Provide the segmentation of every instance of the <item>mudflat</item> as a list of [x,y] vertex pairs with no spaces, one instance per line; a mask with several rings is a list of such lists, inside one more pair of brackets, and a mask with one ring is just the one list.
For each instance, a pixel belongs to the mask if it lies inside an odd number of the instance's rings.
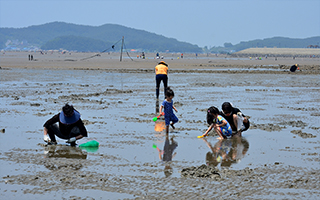
[[[153,123],[152,118],[157,116],[159,106],[164,98],[162,84],[159,101],[155,97],[155,82],[154,67],[160,60],[154,58],[155,54],[147,54],[146,59],[137,58],[136,55],[124,55],[122,61],[117,53],[103,54],[90,58],[95,53],[47,54],[33,53],[33,60],[29,60],[30,52],[6,52],[1,54],[0,86],[1,90],[0,177],[0,195],[2,199],[33,199],[37,198],[60,199],[217,199],[317,199],[320,195],[319,189],[320,107],[319,58],[308,58],[270,57],[259,60],[242,57],[237,58],[217,55],[196,55],[164,54],[163,60],[169,64],[169,84],[175,93],[174,102],[179,120],[174,129],[170,129],[169,137],[165,138],[163,117]],[[65,103],[72,103],[80,113],[90,137],[77,141],[78,145],[94,139],[100,143],[99,149],[85,149],[67,146],[64,140],[57,138],[58,145],[46,145],[43,141],[43,123],[59,112]],[[216,140],[217,135],[212,132],[205,139],[198,139],[197,135],[202,135],[208,127],[206,123],[206,109],[211,106],[220,107],[225,100],[231,102],[249,118],[251,126],[241,137],[220,141]],[[176,145],[170,161],[164,161],[161,153],[154,146],[162,150],[168,142]],[[300,69],[293,73],[289,71],[290,66],[297,63]]]

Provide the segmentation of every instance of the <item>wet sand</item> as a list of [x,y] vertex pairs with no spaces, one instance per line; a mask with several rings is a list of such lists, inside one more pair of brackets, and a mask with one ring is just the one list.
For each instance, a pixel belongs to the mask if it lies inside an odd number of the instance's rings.
[[[28,61],[28,53],[6,53],[1,55],[1,91],[0,176],[0,199],[176,199],[316,199],[320,196],[319,187],[320,110],[319,58],[284,58],[257,60],[246,58],[213,57],[187,55],[182,59],[175,55],[166,55],[164,59],[170,66],[169,84],[175,91],[174,103],[178,111],[177,116],[180,120],[175,129],[170,129],[169,141],[173,140],[177,145],[172,161],[161,161],[157,149],[152,148],[153,144],[163,151],[166,138],[163,129],[163,119],[153,122],[159,103],[155,98],[155,84],[153,68],[159,60],[153,58],[153,54],[147,55],[148,59],[124,58],[121,63],[117,54],[104,55],[86,60],[79,60],[94,54],[59,55],[34,55],[35,61]],[[97,149],[83,149],[66,146],[65,141],[58,139],[58,146],[48,146],[44,144],[42,126],[45,121],[58,112],[65,102],[72,103],[80,112],[89,132],[89,137],[79,141],[78,144],[97,139],[101,146]],[[213,105],[220,107],[224,101],[230,101],[250,118],[251,128],[240,138],[219,142],[213,133],[205,139],[198,139],[197,135],[203,134],[207,128],[205,121],[206,109]],[[288,68],[295,63],[299,64],[301,70],[291,73]],[[162,89],[159,97],[163,99]]]

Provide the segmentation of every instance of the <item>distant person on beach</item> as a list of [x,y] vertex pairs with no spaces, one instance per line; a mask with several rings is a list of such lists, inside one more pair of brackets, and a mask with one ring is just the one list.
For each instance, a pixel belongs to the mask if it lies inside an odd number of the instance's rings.
[[[164,109],[165,116],[164,114],[166,129],[166,133],[168,136],[169,132],[169,126],[170,124],[172,128],[175,129],[174,124],[178,122],[179,121],[175,114],[173,112],[174,109],[177,113],[178,112],[176,108],[174,107],[173,102],[174,93],[173,90],[168,87],[166,93],[166,99],[163,101],[161,106],[159,112],[162,113]],[[170,123],[171,121],[171,125]]]
[[146,53],[142,52],[140,57],[143,59],[145,59],[145,54]]
[[202,135],[203,137],[207,136],[209,132],[213,129],[215,130],[215,132],[220,136],[216,139],[223,140],[221,139],[226,139],[232,136],[232,130],[228,121],[221,116],[219,111],[217,107],[211,106],[207,111],[207,123],[210,125],[206,132]]
[[61,112],[55,115],[50,119],[45,122],[44,127],[44,140],[47,144],[51,145],[55,145],[57,144],[56,140],[55,135],[62,139],[66,139],[68,144],[69,142],[71,146],[76,146],[76,140],[78,140],[84,137],[87,137],[87,131],[80,117],[80,113],[76,110],[74,108],[72,105],[67,104],[63,107]]
[[164,96],[166,93],[168,81],[168,64],[167,64],[163,61],[162,61],[158,63],[159,64],[155,67],[156,79],[156,97],[158,100],[159,96],[160,84],[162,80],[164,87]]
[[298,64],[294,64],[296,65],[292,65],[290,69],[291,72],[294,72],[298,69],[299,70]]
[[224,102],[222,105],[222,112],[220,113],[229,123],[232,129],[233,135],[236,135],[241,136],[241,133],[246,130],[249,129],[250,125],[250,123],[247,117],[237,108],[233,107],[231,103],[227,102]]

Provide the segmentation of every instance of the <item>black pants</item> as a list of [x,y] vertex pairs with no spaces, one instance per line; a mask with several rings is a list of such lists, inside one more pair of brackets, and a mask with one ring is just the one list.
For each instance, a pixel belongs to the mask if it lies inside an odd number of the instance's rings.
[[156,97],[159,98],[159,90],[161,81],[163,81],[164,87],[164,95],[165,97],[167,87],[168,79],[167,75],[163,74],[160,74],[156,75]]
[[247,118],[247,123],[243,123],[245,128],[241,131],[245,131],[249,129],[250,125],[250,123],[248,119]]
[[56,140],[55,135],[60,138],[63,139],[69,139],[73,137],[75,137],[79,135],[80,135],[80,130],[77,126],[73,127],[71,131],[68,135],[62,134],[57,124],[54,124],[48,127],[48,133],[50,138],[52,142],[56,142]]

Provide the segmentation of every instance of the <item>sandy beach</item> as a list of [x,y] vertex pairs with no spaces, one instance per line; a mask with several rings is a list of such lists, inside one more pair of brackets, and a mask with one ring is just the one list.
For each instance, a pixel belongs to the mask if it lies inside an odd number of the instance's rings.
[[[259,60],[247,57],[235,57],[224,55],[185,55],[182,59],[179,54],[163,54],[165,62],[169,63],[169,84],[175,92],[174,103],[178,111],[176,114],[179,119],[175,129],[170,129],[168,142],[163,127],[164,119],[153,122],[163,98],[163,85],[161,85],[160,102],[155,99],[155,84],[154,67],[160,60],[155,58],[155,54],[147,54],[145,59],[136,58],[138,54],[124,54],[121,63],[119,53],[102,54],[96,57],[94,53],[71,53],[63,54],[56,52],[44,54],[25,52],[1,52],[0,71],[1,90],[0,119],[0,199],[205,199],[318,199],[320,195],[318,187],[320,178],[319,152],[320,146],[320,83],[319,79],[320,67],[320,58],[300,57],[270,57]],[[99,149],[85,149],[67,146],[64,140],[58,138],[58,145],[46,145],[43,141],[43,123],[61,110],[66,102],[73,104],[80,113],[89,133],[89,137],[78,141],[78,145],[94,139],[100,143]],[[250,129],[244,132],[243,137],[219,141],[213,131],[206,139],[198,139],[197,135],[202,135],[208,127],[206,123],[206,109],[211,106],[216,106],[220,109],[224,101],[230,101],[250,119],[251,124]],[[162,151],[166,142],[177,143],[175,154],[171,161],[163,161],[155,145]],[[299,64],[299,70],[293,73],[288,70],[292,64]],[[33,54],[33,60],[28,59],[29,54]]]
[[[42,68],[47,69],[49,68],[60,69],[136,69],[153,70],[155,65],[161,60],[156,58],[154,53],[146,53],[146,59],[136,58],[141,54],[137,53],[123,54],[121,63],[120,60],[120,53],[70,53],[62,54],[58,52],[47,52],[46,54],[25,52],[6,52],[1,54],[1,67],[4,68],[8,67],[21,68]],[[182,59],[181,55],[176,53],[177,54],[160,54],[169,65],[170,70],[212,69],[245,68],[259,68],[263,69],[268,68],[288,69],[295,64],[299,64],[301,69],[300,73],[308,73],[309,70],[319,73],[320,58],[298,57],[299,58],[287,57],[270,57],[259,60],[249,57],[239,57],[227,55],[205,54],[200,54],[197,56],[194,54],[184,54]],[[33,60],[31,61],[28,59],[28,55],[33,55]]]

